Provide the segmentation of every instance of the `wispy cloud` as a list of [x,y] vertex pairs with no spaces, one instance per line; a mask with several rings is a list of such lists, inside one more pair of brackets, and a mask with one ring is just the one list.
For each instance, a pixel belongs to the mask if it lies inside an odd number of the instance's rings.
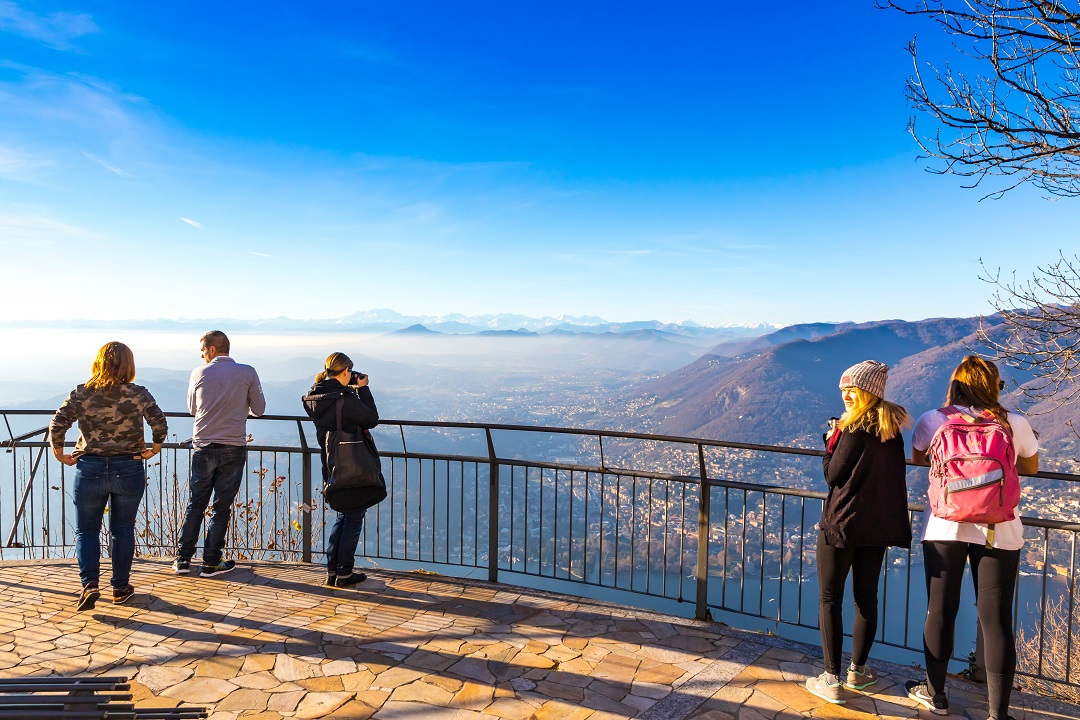
[[204,229],[202,224],[194,220],[180,216],[180,220],[200,230]]
[[55,12],[47,15],[40,15],[21,8],[15,3],[8,0],[0,0],[0,31],[6,31],[42,42],[50,47],[60,50],[75,50],[70,41],[86,35],[98,32],[99,28],[88,13]]
[[261,257],[265,257],[267,258],[272,257],[268,254],[254,251],[248,251],[249,253],[250,254]]
[[97,156],[87,152],[83,152],[84,156],[106,168],[108,170],[122,177],[130,179],[132,175],[121,168]]
[[0,145],[0,177],[19,180],[26,179],[30,172],[46,163],[40,159],[32,157],[24,152],[13,148]]
[[621,250],[602,250],[603,253],[618,255],[639,256],[651,254],[654,251],[650,249],[625,249]]
[[81,242],[92,242],[100,240],[93,231],[46,217],[35,215],[0,215],[0,248],[7,241],[25,246],[29,240],[35,247],[55,245],[59,241],[77,240]]

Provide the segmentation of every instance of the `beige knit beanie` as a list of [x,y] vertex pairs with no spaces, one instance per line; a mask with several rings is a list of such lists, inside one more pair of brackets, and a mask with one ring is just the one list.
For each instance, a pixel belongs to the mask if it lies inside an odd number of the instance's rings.
[[841,388],[848,387],[856,387],[883,399],[889,367],[882,363],[874,360],[866,360],[845,370],[841,377],[839,385]]

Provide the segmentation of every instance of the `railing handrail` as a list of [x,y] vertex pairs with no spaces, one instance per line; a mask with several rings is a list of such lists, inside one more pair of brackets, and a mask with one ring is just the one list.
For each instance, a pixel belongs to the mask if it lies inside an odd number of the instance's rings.
[[[680,436],[600,429],[458,421],[443,421],[380,419],[379,426],[386,426],[467,429],[483,431],[508,431],[563,434],[602,438],[636,439],[702,446],[818,457],[824,457],[826,451],[780,445],[759,444]],[[1021,474],[1026,477],[1074,482],[1080,482],[1080,475],[1045,471],[1040,471],[1034,474]],[[248,419],[299,422],[312,422],[310,417],[297,415],[274,415],[267,414]],[[317,452],[317,450],[298,446],[258,446],[250,445],[251,449],[260,449],[268,451],[284,451]],[[53,410],[10,410],[0,409],[0,415],[53,415]],[[45,428],[8,440],[0,441],[0,447],[12,447],[13,440],[19,442],[26,438],[41,433]],[[191,418],[190,413],[170,411],[164,413],[166,417]],[[921,466],[906,459],[906,466],[911,467]],[[187,447],[182,442],[174,447]],[[598,469],[613,470],[602,466]]]

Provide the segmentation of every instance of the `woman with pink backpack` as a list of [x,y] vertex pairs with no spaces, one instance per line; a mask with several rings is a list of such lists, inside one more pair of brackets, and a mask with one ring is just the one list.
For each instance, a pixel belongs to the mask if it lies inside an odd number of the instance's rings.
[[906,682],[907,696],[937,715],[948,715],[945,679],[954,644],[955,627],[965,565],[971,564],[979,622],[984,641],[989,711],[988,720],[1006,720],[1016,664],[1012,606],[1024,532],[1018,509],[1020,492],[1019,475],[1031,475],[1038,471],[1038,441],[1025,417],[1005,410],[998,400],[1004,384],[994,363],[968,355],[951,374],[945,407],[923,414],[915,425],[912,440],[912,463],[931,466],[922,542],[929,605],[924,630],[925,680]]

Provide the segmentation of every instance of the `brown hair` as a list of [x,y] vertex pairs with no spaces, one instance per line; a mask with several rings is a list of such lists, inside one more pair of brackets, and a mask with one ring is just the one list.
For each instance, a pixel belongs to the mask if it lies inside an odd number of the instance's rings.
[[1011,435],[1012,430],[1007,418],[1007,411],[999,402],[1001,376],[998,369],[994,363],[974,355],[966,356],[952,373],[946,398],[946,406],[954,405],[967,406],[990,411],[993,416]]
[[862,429],[878,436],[882,442],[890,440],[911,424],[911,419],[906,409],[899,405],[887,401],[859,387],[850,386],[855,395],[855,403],[851,411],[845,412],[838,423],[839,429]]
[[337,375],[346,370],[351,370],[353,367],[353,363],[349,357],[343,353],[339,352],[334,352],[327,357],[323,371],[316,375],[315,382],[321,382],[329,377]]
[[230,351],[230,343],[228,338],[222,331],[216,330],[212,330],[203,335],[200,339],[200,342],[204,343],[208,346],[212,346],[217,350],[219,355],[228,355]]
[[102,346],[91,366],[92,376],[85,384],[87,388],[100,389],[108,388],[132,382],[136,374],[133,354],[129,347],[120,342],[112,341]]

